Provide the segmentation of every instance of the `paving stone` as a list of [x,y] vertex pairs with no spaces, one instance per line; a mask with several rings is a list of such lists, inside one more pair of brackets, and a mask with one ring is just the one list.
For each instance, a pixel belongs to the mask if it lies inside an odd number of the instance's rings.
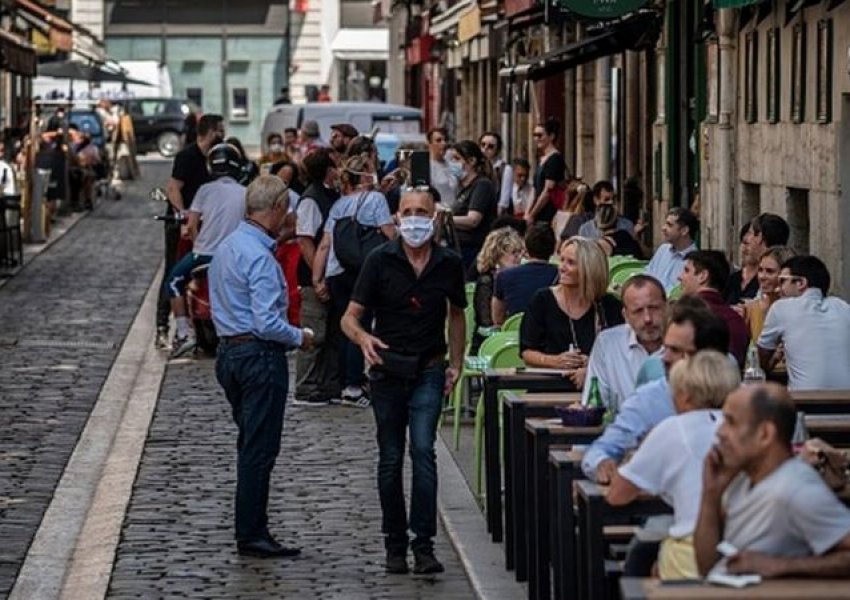
[[474,594],[461,565],[441,527],[436,540],[436,553],[446,566],[446,573],[436,577],[397,576],[385,574],[376,479],[377,452],[372,411],[336,406],[315,409],[287,406],[282,448],[273,476],[269,510],[271,531],[284,543],[301,545],[303,554],[296,559],[264,560],[240,557],[236,555],[232,524],[235,483],[236,429],[230,419],[229,407],[214,378],[214,360],[204,360],[168,366],[121,536],[108,595],[112,599],[130,599],[148,593],[150,597],[257,598],[472,598]]

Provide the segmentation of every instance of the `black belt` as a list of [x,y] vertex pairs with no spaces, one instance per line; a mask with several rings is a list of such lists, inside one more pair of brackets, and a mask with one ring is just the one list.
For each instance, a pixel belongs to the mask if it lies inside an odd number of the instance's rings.
[[261,340],[252,334],[239,334],[232,336],[221,336],[220,339],[221,342],[228,345],[236,345],[248,343]]

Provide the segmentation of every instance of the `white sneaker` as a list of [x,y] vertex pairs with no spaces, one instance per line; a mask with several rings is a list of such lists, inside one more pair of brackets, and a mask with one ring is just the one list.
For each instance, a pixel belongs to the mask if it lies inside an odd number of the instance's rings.
[[348,386],[343,391],[341,395],[341,404],[360,408],[369,408],[371,405],[369,398],[361,387],[357,386]]
[[193,351],[196,346],[196,340],[194,335],[191,333],[183,337],[179,337],[175,336],[172,346],[172,351],[170,355],[170,358],[174,359],[185,355]]

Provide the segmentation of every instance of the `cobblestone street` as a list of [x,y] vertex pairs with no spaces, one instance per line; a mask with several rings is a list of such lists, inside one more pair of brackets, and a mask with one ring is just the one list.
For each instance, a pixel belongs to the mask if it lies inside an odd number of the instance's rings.
[[109,598],[185,597],[210,598],[471,598],[474,594],[442,528],[436,541],[436,554],[446,564],[446,572],[434,578],[385,575],[375,474],[376,452],[371,411],[339,406],[312,408],[287,406],[283,447],[274,472],[270,508],[270,529],[282,542],[301,546],[304,552],[297,559],[261,560],[240,557],[236,554],[232,526],[232,499],[235,486],[235,427],[230,420],[229,407],[215,381],[212,359],[169,365],[125,524],[109,591]]
[[[376,449],[372,411],[339,406],[307,409],[288,405],[282,450],[273,477],[269,514],[271,531],[283,542],[303,549],[298,559],[258,560],[236,555],[232,521],[236,434],[227,403],[214,377],[214,359],[179,359],[168,364],[146,439],[129,503],[121,521],[106,591],[108,598],[472,598],[476,594],[441,522],[435,549],[447,572],[435,577],[385,575],[376,478]],[[164,183],[169,164],[163,161],[143,161],[143,179],[127,187],[123,201],[102,203],[0,288],[0,524],[0,599],[8,596],[32,556],[36,531],[44,538],[45,510],[56,510],[54,493],[72,454],[85,442],[80,433],[99,424],[89,419],[107,380],[159,265],[162,239],[161,226],[149,218],[163,209],[146,197],[151,186]],[[82,597],[66,575],[62,597]],[[50,565],[61,589],[64,565]],[[95,538],[95,543],[112,555],[113,549]],[[14,597],[33,597],[16,588]],[[153,340],[133,340],[148,347]],[[154,316],[143,313],[150,325]]]

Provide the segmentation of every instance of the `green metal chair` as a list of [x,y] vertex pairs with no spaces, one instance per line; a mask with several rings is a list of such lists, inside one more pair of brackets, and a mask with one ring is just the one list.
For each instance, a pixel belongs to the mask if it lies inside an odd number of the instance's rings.
[[455,448],[458,449],[460,445],[460,419],[469,379],[473,377],[481,377],[484,370],[490,367],[490,359],[502,346],[512,343],[518,344],[518,332],[498,332],[483,340],[476,356],[468,356],[469,346],[467,346],[467,353],[459,379],[452,393],[453,421],[453,429]]
[[502,325],[502,332],[515,331],[519,331],[521,323],[524,313],[517,313],[507,318]]
[[[483,485],[483,446],[484,412],[483,393],[477,401],[475,414],[474,429],[474,460],[476,472],[476,495],[481,496]],[[490,368],[518,368],[526,366],[520,356],[520,348],[518,340],[508,342],[498,348],[490,358]],[[499,431],[502,427],[501,401],[499,407]],[[500,449],[502,436],[500,434]]]
[[682,295],[682,289],[681,284],[678,284],[670,290],[668,294],[668,300],[675,300],[679,299]]
[[619,298],[622,287],[629,278],[636,274],[643,273],[645,269],[645,265],[641,263],[620,265],[613,274],[609,276],[609,284],[608,291]]
[[475,286],[475,282],[465,283],[465,289],[467,301],[467,307],[472,306],[474,297]]

